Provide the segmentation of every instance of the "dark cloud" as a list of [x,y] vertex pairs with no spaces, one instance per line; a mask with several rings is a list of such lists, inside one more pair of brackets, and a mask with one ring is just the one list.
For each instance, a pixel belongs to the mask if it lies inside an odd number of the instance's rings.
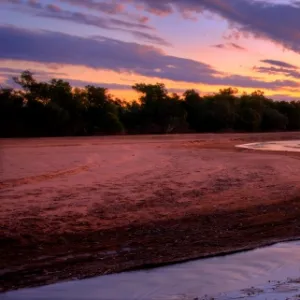
[[[42,8],[42,5],[36,0],[28,0],[28,5],[34,8]],[[17,2],[20,4],[22,4],[22,1],[18,0]],[[50,6],[52,6],[51,4]]]
[[0,0],[0,4],[21,4],[22,2],[22,0]]
[[149,16],[146,16],[141,14],[137,14],[127,10],[126,3],[126,1],[114,1],[108,0],[105,2],[100,2],[93,0],[84,0],[86,1],[78,0],[58,0],[59,2],[66,3],[73,6],[77,7],[81,7],[89,9],[94,12],[98,12],[113,15],[123,16],[132,21],[135,20],[140,23],[144,24],[148,23],[150,19]]
[[85,38],[65,34],[56,32],[42,31],[32,31],[3,25],[0,29],[0,58],[5,59],[19,60],[48,63],[80,65],[98,69],[112,70],[117,72],[126,73],[133,73],[145,76],[171,80],[195,83],[200,83],[212,85],[226,85],[246,87],[276,89],[282,87],[298,87],[299,83],[288,80],[279,80],[268,82],[246,76],[230,75],[219,72],[207,64],[190,59],[181,58],[168,55],[155,47],[120,41],[103,37]]
[[281,61],[269,59],[264,59],[266,60],[261,60],[261,62],[270,65],[268,66],[262,66],[256,67],[256,66],[253,68],[255,72],[265,73],[273,75],[282,75],[296,79],[300,79],[300,70],[297,66]]
[[[4,79],[0,83],[0,87],[18,87],[18,85],[14,82],[13,77],[19,76],[24,70],[19,68],[0,67],[0,77]],[[66,74],[61,72],[43,71],[39,70],[33,70],[29,69],[28,71],[31,71],[34,75],[34,76],[40,80],[48,80],[51,78],[63,77],[67,75]]]
[[294,65],[281,61],[269,59],[264,59],[266,60],[261,60],[261,62],[275,66],[286,68],[293,69],[297,69],[298,67]]
[[226,49],[226,44],[215,44],[217,45],[212,45],[212,47],[222,49]]
[[81,88],[87,86],[87,85],[91,85],[108,89],[117,90],[130,90],[132,89],[131,85],[127,85],[112,83],[105,83],[91,82],[79,80],[69,79],[63,79],[69,82],[73,87],[77,87]]
[[148,11],[157,15],[166,15],[174,13],[176,11],[182,12],[187,11],[191,11],[196,13],[200,13],[204,10],[215,13],[229,21],[231,25],[237,27],[239,31],[252,33],[256,36],[270,39],[277,42],[294,51],[300,52],[300,7],[299,2],[276,3],[268,1],[240,0],[228,0],[224,1],[220,0],[167,0],[163,1],[151,0],[132,0],[139,5],[143,4]]
[[254,69],[256,72],[265,73],[273,75],[282,75],[296,79],[300,79],[300,71],[298,70],[291,69],[287,68],[273,67],[265,67],[259,66],[261,67],[254,67]]
[[[174,9],[170,2],[172,1],[152,1],[156,3],[153,4],[152,2],[144,1],[146,5],[146,10],[151,13],[162,16],[168,15],[174,12]],[[143,2],[142,0],[141,2]]]
[[150,42],[154,44],[156,44],[164,46],[171,46],[171,44],[164,39],[162,38],[147,32],[139,31],[130,30],[131,34],[135,36],[137,39]]
[[226,49],[231,50],[233,49],[243,51],[247,51],[247,49],[235,43],[224,43],[220,44],[212,45],[212,47],[222,49]]
[[116,29],[121,28],[131,29],[152,30],[153,28],[146,24],[124,20],[112,17],[97,16],[76,11],[63,10],[57,5],[52,4],[44,5],[40,2],[36,0],[30,0],[24,1],[18,0],[10,3],[16,5],[16,7],[24,12],[28,12],[36,15],[46,17],[70,21],[81,24],[90,25],[105,29]]
[[[60,0],[74,5],[87,7],[112,14],[122,13],[127,3],[135,3],[136,7],[143,11],[145,10],[153,14],[163,16],[171,14],[175,12],[180,12],[184,18],[191,18],[191,14],[198,14],[204,11],[209,11],[218,15],[229,21],[232,28],[236,28],[238,32],[247,33],[251,33],[258,37],[270,39],[288,48],[300,53],[300,6],[299,1],[288,1],[285,3],[276,3],[269,1],[257,0],[228,0],[224,1],[218,0],[166,0],[162,1],[154,0],[133,0],[111,1],[105,1],[87,0],[83,1],[75,0]],[[19,3],[19,0],[13,0],[9,2]],[[3,0],[5,3],[9,0]]]
[[[0,75],[10,75],[14,76],[19,75],[24,71],[24,69],[16,68],[0,67]],[[66,76],[66,73],[58,72],[47,71],[43,71],[39,70],[40,71],[27,70],[30,71],[35,75],[40,76]]]
[[238,49],[236,50],[246,51],[247,49],[235,43],[230,43],[229,45],[233,48]]
[[92,0],[58,0],[58,1],[72,5],[77,6],[81,6],[94,10],[102,12],[109,14],[116,14],[121,13],[125,11],[125,8],[123,4],[119,2],[114,1],[104,2],[100,2]]
[[147,22],[139,20],[138,22],[134,22],[120,19],[113,17],[98,16],[75,11],[62,10],[59,6],[53,4],[43,5],[39,1],[35,0],[26,0],[28,1],[14,0],[10,1],[6,0],[0,0],[0,1],[4,1],[3,3],[12,5],[23,12],[32,14],[36,16],[44,17],[66,21],[72,22],[77,24],[81,24],[93,26],[103,29],[110,30],[117,30],[129,33],[135,37],[144,41],[152,43],[167,46],[171,46],[168,42],[154,33],[145,31],[149,30],[153,31],[155,29],[145,23]]
[[[53,78],[57,78],[65,80],[69,82],[72,86],[77,87],[84,87],[88,85],[92,85],[101,87],[109,89],[120,90],[131,90],[131,85],[118,84],[114,83],[100,83],[88,81],[78,80],[72,79],[68,79],[66,73],[58,72],[34,70],[35,69],[26,69],[31,72],[32,72],[34,77],[38,79],[38,80],[47,81]],[[6,78],[2,85],[11,86],[16,86],[12,78],[21,74],[25,70],[23,69],[3,67],[0,67],[0,76]],[[1,87],[1,82],[0,85]]]
[[[112,12],[121,11],[126,3],[135,3],[136,7],[154,14],[163,16],[171,14],[175,12],[180,12],[184,18],[186,16],[191,19],[191,14],[198,14],[204,11],[209,11],[218,15],[229,21],[231,28],[236,28],[238,32],[247,33],[251,33],[255,36],[269,39],[297,52],[300,52],[300,8],[299,1],[288,1],[285,3],[275,3],[271,1],[255,0],[228,0],[224,1],[220,0],[166,0],[162,1],[154,0],[141,0],[103,1],[99,2],[95,0],[80,1],[78,0],[64,0],[81,6],[85,3],[91,7],[97,5],[103,11]],[[20,1],[14,0],[10,2],[20,3]]]

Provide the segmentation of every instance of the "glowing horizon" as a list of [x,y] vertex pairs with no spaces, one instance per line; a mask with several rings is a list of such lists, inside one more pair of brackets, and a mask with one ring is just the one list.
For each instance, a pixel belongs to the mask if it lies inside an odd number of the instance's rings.
[[[141,82],[150,83],[163,82],[169,90],[180,91],[193,88],[204,94],[215,92],[222,88],[235,87],[248,93],[258,89],[263,90],[268,97],[287,99],[300,99],[300,36],[298,32],[300,25],[297,16],[300,11],[300,7],[287,0],[275,1],[272,5],[267,1],[242,0],[237,4],[234,0],[229,0],[221,5],[221,1],[169,0],[160,5],[154,0],[111,1],[43,0],[1,0],[0,5],[0,41],[2,46],[0,50],[0,84],[10,85],[10,78],[21,70],[32,70],[41,81],[54,77],[69,80],[73,85],[96,84],[108,87],[112,95],[125,100],[137,99],[137,94],[130,88],[133,84]],[[278,11],[282,12],[281,23],[273,19]],[[272,28],[264,24],[272,24]]]

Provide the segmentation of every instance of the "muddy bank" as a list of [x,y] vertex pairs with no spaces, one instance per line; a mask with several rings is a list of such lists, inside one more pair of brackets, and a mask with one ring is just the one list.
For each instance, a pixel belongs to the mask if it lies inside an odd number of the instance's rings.
[[18,140],[2,141],[1,155],[3,159],[0,190],[1,210],[0,217],[1,239],[0,261],[2,289],[6,290],[51,283],[67,279],[82,278],[142,267],[179,261],[254,247],[275,241],[300,237],[300,161],[297,155],[259,153],[247,150],[235,150],[234,145],[243,141],[300,138],[297,134],[236,135],[210,135],[174,136],[165,139],[152,137],[116,138],[58,139]]
[[3,299],[24,300],[39,300],[47,298],[49,300],[82,300],[122,300],[126,299],[153,300],[179,300],[244,299],[296,299],[300,292],[299,266],[296,262],[300,262],[300,241],[296,242],[281,243],[268,247],[226,256],[197,260],[149,270],[143,270],[102,276],[84,280],[65,282],[38,288],[26,289],[6,293]]
[[73,235],[64,234],[47,236],[45,243],[39,242],[38,249],[35,245],[21,246],[15,242],[15,247],[20,249],[17,251],[11,251],[12,244],[7,243],[3,250],[7,252],[6,257],[11,263],[3,275],[4,289],[18,288],[52,283],[62,280],[84,278],[102,274],[106,274],[146,267],[151,267],[168,263],[239,250],[248,249],[281,240],[290,239],[300,235],[300,198],[275,205],[266,206],[262,205],[251,209],[232,212],[219,212],[209,215],[192,215],[183,219],[178,219],[124,228],[116,228],[99,232],[89,232]]

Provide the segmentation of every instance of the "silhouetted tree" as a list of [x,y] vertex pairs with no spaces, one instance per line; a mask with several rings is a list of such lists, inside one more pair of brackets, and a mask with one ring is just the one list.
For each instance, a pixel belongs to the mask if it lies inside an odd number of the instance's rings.
[[105,88],[89,85],[83,88],[73,88],[67,81],[60,79],[53,79],[47,82],[36,80],[31,72],[26,71],[13,80],[21,87],[17,89],[7,88],[0,88],[0,137],[30,136],[51,136],[74,135],[159,133],[188,132],[193,131],[200,132],[241,131],[249,132],[283,130],[300,130],[300,101],[274,101],[265,97],[264,93],[259,90],[249,94],[238,95],[238,90],[233,88],[221,89],[217,94],[201,97],[196,90],[186,90],[181,98],[178,94],[170,94],[163,83],[151,84],[139,83],[132,87],[139,95],[139,100],[128,102],[113,98]]
[[169,96],[164,84],[160,83],[155,84],[137,84],[133,86],[133,89],[140,93],[141,95],[139,99],[141,104],[140,112],[142,117],[141,126],[145,132],[156,133],[168,133],[173,132],[176,128],[181,126],[185,123],[186,115],[181,99],[175,94]]

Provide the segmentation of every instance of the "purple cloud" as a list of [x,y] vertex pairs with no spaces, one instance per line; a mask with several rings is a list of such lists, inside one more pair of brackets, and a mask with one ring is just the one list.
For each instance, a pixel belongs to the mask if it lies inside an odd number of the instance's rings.
[[63,79],[69,82],[72,86],[82,88],[88,85],[94,85],[92,86],[102,87],[107,89],[120,90],[131,90],[132,88],[132,86],[131,85],[127,85],[114,83],[106,83],[90,82],[81,80],[67,79]]
[[282,75],[296,79],[300,79],[300,69],[296,66],[282,61],[267,59],[263,60],[260,61],[271,66],[264,66],[254,67],[253,70],[260,73],[264,73],[274,75]]
[[275,66],[280,67],[292,69],[297,69],[298,67],[294,65],[281,61],[269,59],[264,59],[266,60],[261,60],[261,62]]
[[235,43],[229,43],[229,47],[230,46],[233,48],[238,49],[236,50],[246,51],[247,49]]
[[222,49],[226,49],[231,50],[233,49],[243,51],[247,51],[247,49],[235,43],[224,43],[220,44],[212,45],[212,47]]
[[[0,67],[0,74],[3,75],[10,75],[14,76],[16,75],[20,75],[20,73],[24,71],[24,69],[16,68]],[[52,76],[66,76],[66,73],[59,72],[45,71],[32,71],[35,75],[40,76],[45,76],[43,75]],[[31,71],[30,69],[29,71]]]
[[145,32],[148,30],[154,31],[154,28],[146,24],[140,20],[138,22],[130,21],[125,20],[113,17],[97,16],[80,12],[63,10],[58,6],[53,4],[43,5],[39,1],[35,0],[29,0],[25,1],[19,0],[2,0],[4,4],[8,4],[12,5],[17,9],[23,12],[32,14],[36,16],[44,17],[86,25],[93,26],[103,29],[110,30],[118,30],[123,32],[127,32],[135,37],[144,41],[152,43],[167,46],[171,45],[164,39],[158,36],[152,32]]
[[296,79],[300,79],[300,74],[299,70],[292,70],[287,68],[269,67],[253,67],[254,71],[258,72],[263,73],[274,75],[282,75]]
[[118,1],[112,1],[100,2],[93,0],[84,0],[86,1],[78,0],[58,0],[59,2],[66,3],[73,6],[78,7],[82,7],[88,9],[92,11],[97,12],[113,15],[123,16],[131,20],[135,20],[141,24],[145,24],[149,22],[150,18],[147,16],[130,12],[126,10],[126,0],[121,1],[117,2]]
[[[1,82],[0,83],[0,87],[17,87],[18,85],[14,82],[13,77],[18,76],[24,71],[24,69],[18,68],[17,68],[0,67],[0,76],[5,80]],[[65,77],[66,75],[67,74],[61,72],[43,71],[38,70],[40,71],[28,70],[30,71],[40,80],[47,80],[53,77],[55,78],[60,77]]]
[[80,65],[98,69],[111,70],[122,73],[133,73],[145,76],[171,80],[212,85],[217,85],[275,89],[282,87],[299,87],[299,83],[291,80],[278,80],[270,82],[265,82],[262,80],[246,76],[232,75],[219,72],[207,64],[195,60],[171,56],[152,46],[148,46],[135,43],[131,43],[102,37],[84,38],[56,32],[42,31],[32,31],[24,29],[6,26],[0,26],[0,59],[7,59],[49,63]]
[[[100,2],[93,0],[82,1],[76,0],[60,0],[66,1],[75,5],[89,7],[97,7],[98,11],[102,11],[108,13],[115,13],[122,10],[127,3],[133,3],[141,10],[145,10],[153,14],[162,16],[169,15],[176,12],[180,12],[183,17],[191,18],[191,14],[200,14],[204,11],[209,11],[218,15],[228,20],[232,28],[236,28],[239,33],[251,33],[257,37],[265,38],[279,43],[285,47],[300,53],[300,6],[298,1],[294,1],[283,3],[275,3],[265,0],[256,1],[252,0],[228,0],[224,1],[218,0],[166,0],[162,1],[154,0],[139,0],[105,1]],[[19,3],[21,1],[13,0],[9,2]]]
[[220,49],[226,49],[226,44],[215,44],[217,45],[212,45],[212,47]]
[[83,0],[85,1],[79,0],[58,0],[58,1],[72,5],[77,6],[82,6],[90,9],[109,14],[116,14],[124,12],[125,8],[126,7],[122,4],[117,2],[109,1],[111,2],[100,2],[92,0]]
[[[45,72],[44,73],[36,72],[32,72],[35,78],[42,81],[48,81],[53,78],[58,78],[66,81],[70,83],[71,86],[75,87],[82,88],[88,85],[93,85],[93,86],[105,88],[111,90],[130,90],[133,88],[129,85],[125,85],[113,83],[104,83],[92,82],[70,79],[58,76],[58,75]],[[4,74],[0,72],[0,76],[1,74],[3,78],[4,76],[4,81],[0,83],[0,87],[11,88],[15,88],[19,87],[14,81],[12,77],[13,76],[19,76],[22,71],[24,71],[25,70],[20,70],[20,72],[13,72],[13,75],[9,74]]]
[[139,29],[152,30],[153,28],[148,25],[140,23],[119,19],[112,17],[102,17],[75,11],[70,11],[61,9],[58,5],[50,4],[44,5],[40,2],[36,0],[29,0],[25,1],[17,0],[9,1],[5,0],[5,3],[9,3],[16,6],[15,8],[19,9],[23,12],[31,13],[40,16],[59,19],[72,21],[76,23],[91,25],[102,28],[107,29],[118,29],[118,27],[124,27],[128,29]]
[[150,12],[162,16],[171,14],[178,10],[179,12],[190,11],[196,13],[201,13],[205,10],[215,13],[229,21],[231,25],[236,27],[240,32],[249,32],[255,35],[278,42],[286,47],[300,53],[300,5],[298,1],[283,3],[274,3],[267,1],[241,0],[228,0],[224,1],[220,0],[167,0],[163,1],[151,0],[133,0],[139,7],[142,3],[145,9]]

